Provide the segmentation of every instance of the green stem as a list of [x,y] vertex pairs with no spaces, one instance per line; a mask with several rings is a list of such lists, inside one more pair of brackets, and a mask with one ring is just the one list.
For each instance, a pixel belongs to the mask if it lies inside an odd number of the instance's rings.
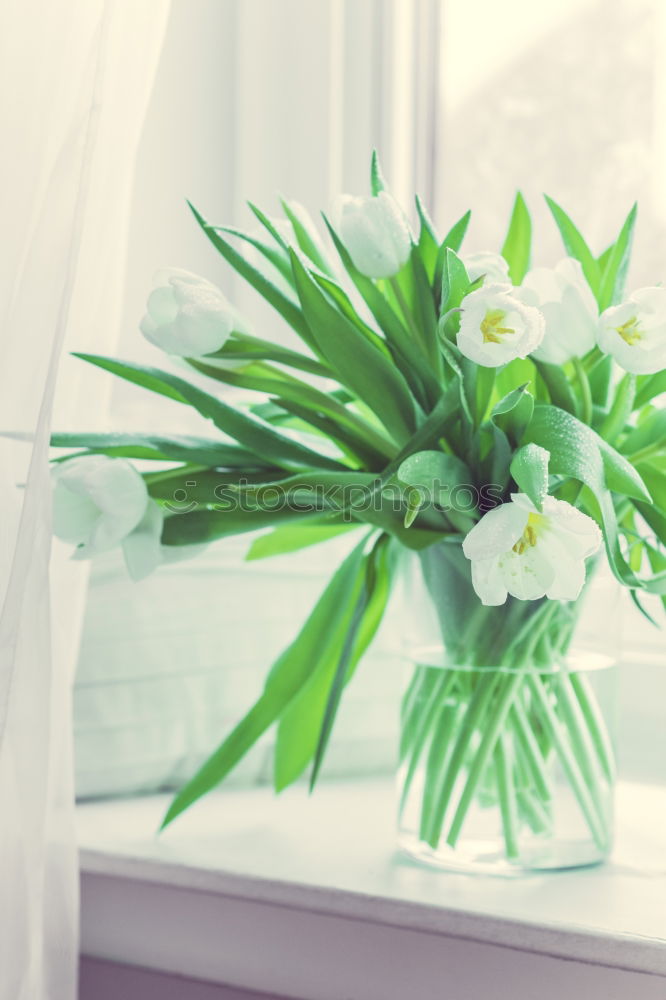
[[616,776],[616,767],[613,749],[607,728],[597,702],[586,678],[577,673],[572,673],[570,677],[572,686],[582,710],[588,730],[593,741],[607,781],[612,785]]
[[505,738],[502,734],[497,741],[494,752],[495,763],[497,775],[498,794],[507,858],[514,859],[519,857],[518,834],[518,821],[516,795],[512,777],[508,751]]
[[552,819],[547,810],[547,807],[528,789],[522,788],[518,788],[516,794],[519,813],[525,820],[535,834],[544,834],[549,832],[552,828]]
[[665,451],[665,445],[661,442],[657,442],[657,443],[646,446],[630,455],[628,457],[634,465],[661,453]]
[[399,808],[400,814],[403,809],[424,747],[440,708],[446,705],[446,700],[456,680],[456,672],[440,670],[435,684],[431,691],[422,714],[422,723],[417,730],[415,737],[409,748],[410,757],[403,783]]
[[575,756],[584,779],[592,802],[602,827],[604,823],[603,791],[601,787],[603,780],[599,763],[582,710],[572,691],[568,675],[564,673],[555,678],[553,682],[557,685],[558,697],[557,702],[570,739],[571,748]]
[[[440,708],[433,731],[425,769],[423,794],[420,819],[419,836],[421,840],[428,842],[429,832],[432,826],[434,813],[437,808],[437,792],[450,761],[453,739],[457,729],[460,705],[448,703]],[[431,846],[436,846],[439,840],[439,833],[436,840]]]
[[496,671],[487,670],[480,678],[466,711],[459,730],[457,739],[447,766],[428,826],[426,841],[434,848],[438,847],[445,815],[456,779],[468,748],[478,724],[479,719],[483,718],[497,681]]
[[549,697],[543,685],[542,679],[537,674],[530,674],[529,683],[542,714],[542,718],[566,774],[597,845],[600,850],[604,850],[607,846],[606,830],[600,821],[589,791],[575,756],[562,729],[561,724],[550,703]]
[[550,800],[552,796],[544,759],[541,750],[531,727],[525,715],[525,711],[519,699],[515,699],[511,709],[511,717],[518,744],[521,748],[526,762],[530,770],[536,790],[541,798],[546,801]]
[[590,386],[588,376],[581,361],[577,356],[572,359],[581,394],[581,402],[580,419],[589,426],[592,420],[593,406]]
[[468,811],[487,763],[502,738],[501,731],[518,687],[525,680],[521,673],[513,673],[500,680],[500,691],[486,718],[486,724],[483,728],[483,736],[468,773],[466,782],[458,803],[447,837],[447,842],[451,847],[455,847]]

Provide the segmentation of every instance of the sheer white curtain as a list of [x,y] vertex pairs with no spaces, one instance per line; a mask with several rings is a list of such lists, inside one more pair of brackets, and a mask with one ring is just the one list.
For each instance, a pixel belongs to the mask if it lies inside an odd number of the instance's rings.
[[[0,440],[0,1000],[73,1000],[76,991],[77,881],[71,778],[69,693],[76,600],[82,584],[68,572],[56,578],[58,603],[52,613],[49,594],[50,512],[48,441],[58,359],[66,336],[85,348],[112,349],[115,338],[133,156],[160,46],[166,14],[166,0],[72,0],[54,5],[47,0],[4,0],[0,8],[0,118],[3,140],[0,186],[2,237],[0,244],[0,431],[22,431],[33,443]],[[69,378],[63,384],[62,411],[72,413],[77,404],[77,385]],[[58,642],[52,642],[52,617]]]

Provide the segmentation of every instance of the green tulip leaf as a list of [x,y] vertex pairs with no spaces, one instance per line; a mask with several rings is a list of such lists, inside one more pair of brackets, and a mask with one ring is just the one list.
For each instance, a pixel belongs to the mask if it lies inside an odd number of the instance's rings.
[[363,568],[363,554],[366,543],[365,538],[344,561],[334,575],[315,606],[297,637],[275,662],[268,676],[261,696],[230,734],[197,772],[175,796],[162,822],[162,829],[196,801],[219,784],[270,726],[278,720],[326,655],[342,649],[340,638],[345,632],[351,617],[350,601],[356,598],[360,590]]
[[273,464],[288,468],[307,466],[331,469],[345,469],[341,463],[322,455],[302,444],[279,433],[269,424],[250,414],[237,410],[179,377],[170,373],[96,355],[74,354],[78,357],[131,382],[194,408],[205,418],[211,420],[218,429],[261,458]]
[[375,148],[372,153],[371,162],[371,172],[370,176],[371,186],[371,191],[373,196],[377,196],[386,189],[387,185],[380,166],[378,154]]
[[538,445],[531,443],[520,448],[515,454],[510,465],[510,472],[520,491],[526,494],[538,510],[542,510],[543,502],[548,493],[549,478],[548,480],[549,452]]
[[183,462],[217,468],[232,468],[251,469],[260,465],[255,454],[234,444],[228,444],[210,439],[170,434],[168,438],[157,434],[119,433],[66,433],[54,432],[51,437],[51,447],[70,449],[85,449],[92,454],[104,454],[114,457]]
[[601,273],[599,264],[579,231],[565,211],[548,196],[544,196],[558,228],[567,254],[580,262],[585,276],[592,291],[598,302],[600,294]]
[[400,371],[376,348],[361,335],[358,330],[327,298],[292,250],[291,257],[296,286],[305,316],[320,354],[339,375],[341,380],[369,406],[399,444],[404,442],[415,429],[415,409],[409,388]]
[[499,429],[503,431],[512,445],[517,448],[522,442],[533,415],[534,409],[534,399],[527,389],[527,385],[522,385],[510,392],[494,406],[490,419]]
[[307,324],[297,304],[287,296],[269,279],[243,257],[227,240],[223,239],[218,230],[207,222],[192,204],[187,202],[196,220],[214,247],[241,276],[276,310],[308,346],[312,347],[312,341]]
[[522,195],[519,191],[516,196],[505,241],[501,253],[509,267],[509,274],[511,281],[514,285],[519,285],[522,281],[529,268],[531,249],[532,228],[530,215]]
[[599,264],[601,275],[601,281],[598,300],[600,312],[620,301],[623,293],[630,259],[633,234],[638,206],[634,204],[625,221],[615,244],[609,249],[608,256],[603,265]]
[[250,547],[245,557],[246,561],[253,561],[298,551],[311,546],[320,544],[360,526],[356,524],[336,523],[333,518],[338,519],[340,515],[328,516],[326,521],[312,522],[308,520],[295,524],[288,524],[274,528],[272,531],[257,538]]

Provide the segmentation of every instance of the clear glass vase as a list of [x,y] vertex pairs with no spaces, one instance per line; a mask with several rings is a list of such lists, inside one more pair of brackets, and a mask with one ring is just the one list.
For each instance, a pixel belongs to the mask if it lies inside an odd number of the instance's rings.
[[468,564],[458,547],[444,542],[412,560],[406,574],[407,625],[405,635],[410,674],[401,709],[399,788],[399,845],[412,856],[437,867],[482,873],[517,874],[523,871],[577,867],[601,862],[611,850],[613,829],[615,652],[617,635],[617,590],[613,582],[593,575],[577,602],[508,600],[502,607],[482,607],[470,584]]

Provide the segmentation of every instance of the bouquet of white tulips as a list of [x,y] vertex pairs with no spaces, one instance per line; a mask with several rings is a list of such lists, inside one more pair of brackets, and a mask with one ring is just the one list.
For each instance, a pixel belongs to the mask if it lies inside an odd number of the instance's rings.
[[[353,531],[359,536],[295,639],[270,668],[261,697],[174,799],[165,824],[220,782],[268,728],[277,725],[274,777],[279,791],[310,769],[315,784],[342,695],[381,621],[402,550],[412,550],[439,618],[447,671],[420,663],[405,694],[401,751],[406,801],[418,770],[425,770],[425,789],[419,790],[419,835],[423,844],[455,846],[471,803],[484,795],[501,806],[507,856],[514,857],[523,825],[537,835],[548,830],[548,760],[559,759],[599,850],[608,847],[601,784],[612,777],[612,752],[585,679],[557,674],[558,690],[546,671],[563,670],[587,569],[604,554],[612,571],[641,607],[641,593],[666,594],[666,415],[658,400],[666,388],[666,287],[656,286],[625,294],[625,283],[636,211],[632,209],[613,244],[597,257],[562,208],[548,200],[567,255],[555,268],[530,268],[531,222],[524,200],[517,195],[501,253],[462,253],[469,212],[441,238],[417,197],[418,234],[388,192],[375,155],[371,171],[371,197],[341,197],[321,235],[300,204],[282,201],[287,226],[250,204],[262,231],[249,233],[210,223],[193,207],[194,218],[218,254],[271,305],[296,335],[292,342],[255,336],[216,286],[178,269],[159,273],[140,330],[180,365],[155,369],[101,356],[81,355],[85,361],[199,413],[215,432],[201,437],[159,434],[54,434],[52,445],[69,451],[55,462],[55,531],[85,556],[122,544],[130,573],[138,580],[166,560],[230,535],[271,529],[253,540],[248,558],[270,557]],[[247,391],[247,405],[230,404],[227,386]]]

